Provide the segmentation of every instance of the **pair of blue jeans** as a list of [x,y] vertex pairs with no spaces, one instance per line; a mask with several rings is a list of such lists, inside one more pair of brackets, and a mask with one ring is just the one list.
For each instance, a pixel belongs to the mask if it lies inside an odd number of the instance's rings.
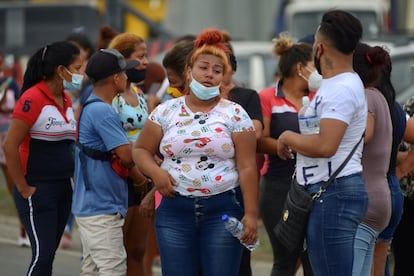
[[[338,276],[342,275],[347,276],[352,275],[354,248],[354,242],[357,228],[365,215],[368,204],[368,197],[361,173],[358,173],[347,176],[336,178],[314,203],[310,214],[306,237],[309,257],[314,275],[319,276],[333,275]],[[323,182],[305,186],[306,191],[310,194],[317,193]]]
[[223,275],[234,276],[238,275],[243,248],[239,240],[231,235],[225,228],[221,218],[225,214],[241,219],[244,213],[241,191],[239,187],[217,195],[202,197],[186,197],[178,194],[172,198],[164,197],[156,211],[155,222],[156,232],[162,267],[162,275],[167,276],[187,276],[200,275],[219,276]]
[[379,232],[375,230],[371,227],[364,223],[361,223],[357,229],[354,247],[354,254],[353,271],[352,275],[359,276],[371,276],[371,270],[373,259],[375,245]]

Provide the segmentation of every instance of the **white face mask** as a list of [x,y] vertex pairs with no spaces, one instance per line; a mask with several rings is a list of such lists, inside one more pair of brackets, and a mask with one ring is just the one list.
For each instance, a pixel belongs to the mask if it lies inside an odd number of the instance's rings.
[[316,71],[318,70],[313,70],[313,71],[307,67],[305,67],[307,71],[308,71],[312,74],[310,74],[308,80],[303,74],[299,73],[300,76],[308,82],[308,87],[309,91],[315,91],[319,89],[321,85],[322,80],[322,76]]
[[310,74],[308,81],[308,87],[310,91],[314,91],[319,89],[321,85],[322,81],[322,76],[317,72],[319,71],[315,70]]

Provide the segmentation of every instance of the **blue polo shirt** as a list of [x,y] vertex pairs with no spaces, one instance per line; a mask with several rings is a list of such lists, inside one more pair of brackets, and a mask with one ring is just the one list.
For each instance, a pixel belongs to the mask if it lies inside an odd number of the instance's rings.
[[[87,216],[101,215],[119,213],[125,217],[128,205],[128,190],[126,180],[120,177],[112,168],[110,162],[97,160],[87,157],[86,158],[87,176],[89,179],[90,188],[86,189],[79,156],[79,148],[76,148],[75,157],[75,167],[74,180],[75,184],[73,196],[72,211],[74,215],[82,217]],[[78,139],[81,144],[93,149],[103,151],[110,151],[118,147],[129,143],[115,110],[109,104],[99,101],[85,106],[79,119],[78,132]],[[92,94],[88,100],[96,99],[98,97]]]

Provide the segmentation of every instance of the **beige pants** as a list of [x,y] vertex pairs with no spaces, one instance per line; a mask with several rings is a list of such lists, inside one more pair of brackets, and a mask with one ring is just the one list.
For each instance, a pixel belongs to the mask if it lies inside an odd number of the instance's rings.
[[124,219],[118,214],[112,215],[102,215],[86,217],[75,217],[79,230],[82,246],[82,263],[80,276],[93,276],[97,275],[102,276],[126,276],[126,253],[123,242],[123,236],[122,227],[124,223]]

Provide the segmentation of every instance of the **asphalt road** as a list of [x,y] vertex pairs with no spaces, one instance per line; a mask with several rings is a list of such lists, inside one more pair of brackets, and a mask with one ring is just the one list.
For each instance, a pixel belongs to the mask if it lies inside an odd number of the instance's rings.
[[[17,238],[18,220],[14,217],[4,216],[0,215],[0,276],[20,276],[25,275],[31,258],[31,249],[26,247],[19,247],[16,242]],[[81,246],[78,232],[74,229],[73,238],[73,245],[71,249],[67,250],[57,250],[53,268],[53,276],[74,276],[79,275],[80,268]],[[253,261],[252,264],[253,276],[266,276],[270,275],[271,265],[269,262]],[[159,266],[153,266],[153,276],[161,276],[161,270]],[[302,275],[302,273],[298,272],[298,276]]]
[[[18,247],[15,243],[10,243],[10,240],[0,239],[0,262],[1,270],[0,274],[6,276],[19,276],[26,275],[27,270],[31,256],[31,249]],[[78,252],[68,251],[61,251],[57,252],[54,264],[53,275],[60,276],[70,276],[79,275],[80,260],[80,256]]]
[[[17,244],[18,222],[17,218],[5,216],[0,216],[0,276],[21,276],[26,275],[27,269],[29,265],[31,257],[31,249],[27,247],[19,247]],[[81,246],[78,232],[74,229],[73,245],[71,249],[65,250],[58,250],[56,253],[53,269],[53,276],[74,276],[79,275],[81,263]],[[155,276],[162,276],[161,271],[159,267],[154,266],[153,271]]]

